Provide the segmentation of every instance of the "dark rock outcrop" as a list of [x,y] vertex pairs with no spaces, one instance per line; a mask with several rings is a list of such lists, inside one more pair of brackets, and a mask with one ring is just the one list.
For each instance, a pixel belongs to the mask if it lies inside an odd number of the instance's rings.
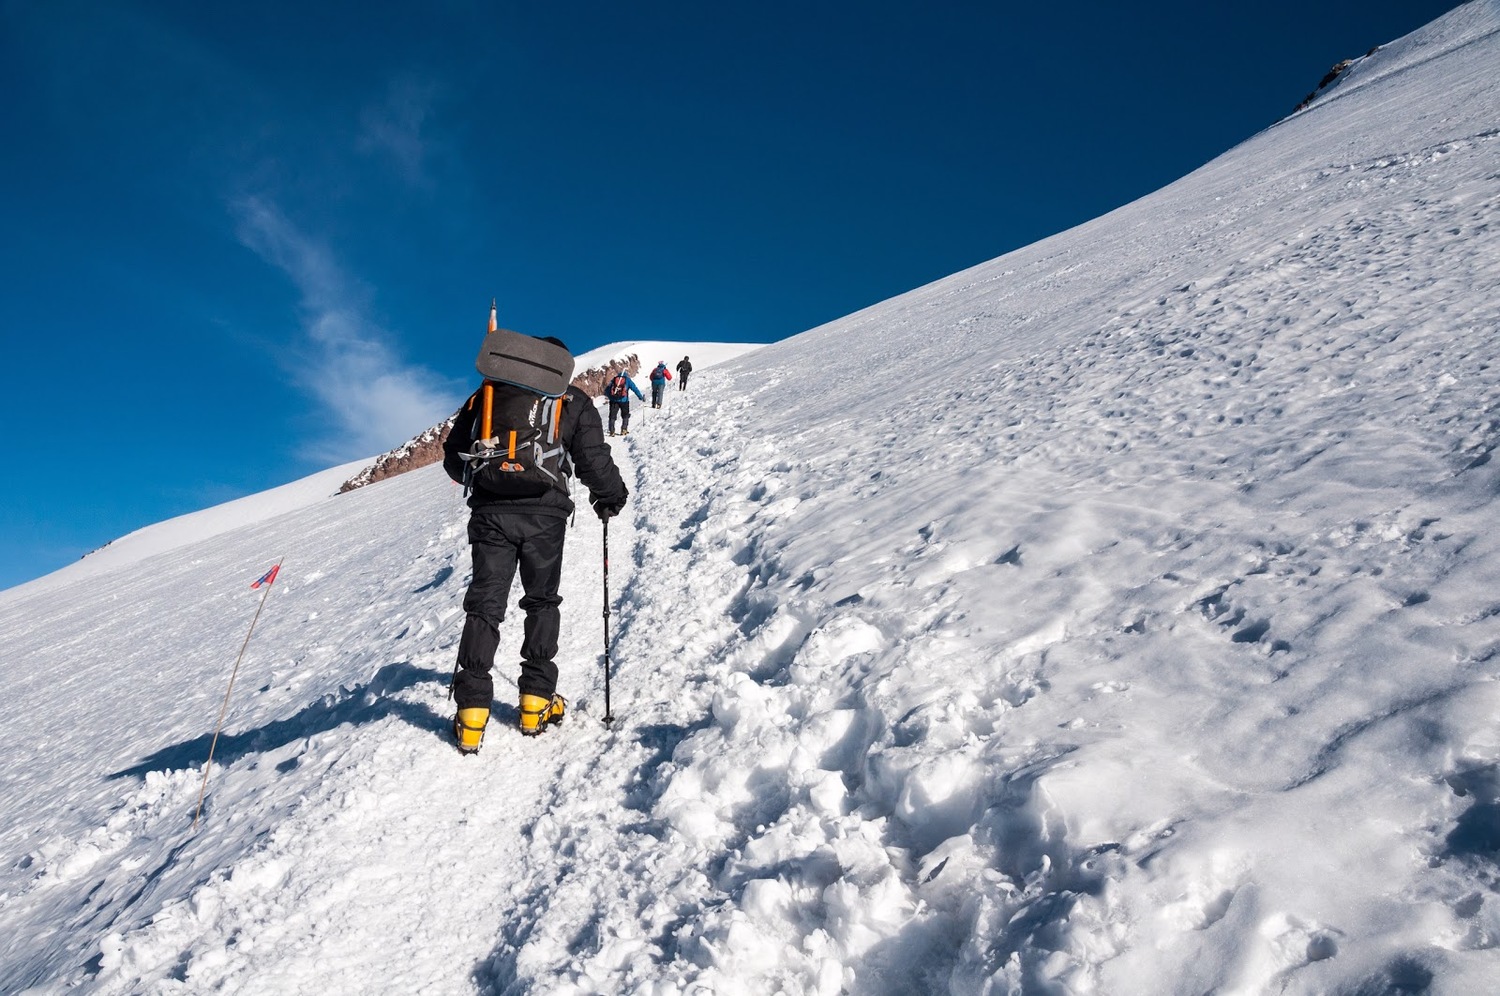
[[[1344,59],[1334,65],[1320,81],[1314,91],[1306,95],[1296,107],[1294,112],[1303,110],[1310,105],[1326,90],[1339,80],[1357,60],[1353,59]],[[1380,46],[1376,46],[1366,53],[1365,59],[1377,52]]]
[[590,369],[576,374],[571,383],[581,389],[591,397],[596,398],[603,395],[605,383],[618,371],[623,370],[633,378],[639,374],[640,364],[638,356],[633,353],[620,360],[612,361],[608,364]]

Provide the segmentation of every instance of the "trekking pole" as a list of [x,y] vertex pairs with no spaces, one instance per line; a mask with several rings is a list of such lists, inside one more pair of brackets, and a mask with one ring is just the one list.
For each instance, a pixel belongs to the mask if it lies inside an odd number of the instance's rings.
[[214,751],[223,723],[235,679],[249,641],[268,596],[282,562],[278,560],[277,565],[251,587],[264,583],[265,589],[244,641],[235,662],[216,727],[212,738],[201,789],[192,827],[193,831],[197,829],[204,801]]
[[604,649],[604,691],[606,712],[603,721],[607,726],[613,722],[610,695],[610,684],[611,670],[609,625],[610,615],[608,573],[609,564],[608,555],[608,517],[603,522],[603,597]]

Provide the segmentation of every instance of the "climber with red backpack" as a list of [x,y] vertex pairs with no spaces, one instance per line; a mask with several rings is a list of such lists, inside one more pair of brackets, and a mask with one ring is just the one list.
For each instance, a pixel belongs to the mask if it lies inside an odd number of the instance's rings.
[[616,436],[616,424],[618,416],[622,435],[628,435],[630,415],[629,394],[634,393],[637,399],[644,402],[644,396],[638,387],[624,370],[620,370],[606,382],[606,395],[609,403],[608,432],[610,436]]
[[666,382],[672,379],[672,375],[664,361],[660,361],[650,374],[649,378],[652,394],[652,407],[659,410],[662,406]]

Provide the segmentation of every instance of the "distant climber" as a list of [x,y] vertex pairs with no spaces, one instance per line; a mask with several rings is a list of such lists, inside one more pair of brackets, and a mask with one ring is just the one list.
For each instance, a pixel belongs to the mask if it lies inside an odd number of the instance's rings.
[[679,391],[685,391],[688,377],[692,370],[692,366],[687,355],[685,355],[681,361],[677,364]]
[[629,394],[634,393],[637,399],[644,401],[645,397],[625,371],[620,370],[607,382],[606,393],[609,405],[608,427],[610,436],[616,436],[617,417],[620,425],[620,435],[628,435],[630,417]]
[[662,406],[663,398],[666,382],[672,379],[672,375],[666,365],[665,361],[659,361],[658,365],[654,368],[649,376],[652,394],[652,407],[659,410]]

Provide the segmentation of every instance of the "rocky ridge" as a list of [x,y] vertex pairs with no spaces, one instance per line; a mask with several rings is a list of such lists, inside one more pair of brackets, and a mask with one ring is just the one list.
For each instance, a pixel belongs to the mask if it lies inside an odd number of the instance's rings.
[[[340,494],[441,461],[443,453],[443,445],[454,423],[456,412],[445,420],[380,456],[339,488]],[[637,354],[633,353],[603,365],[590,368],[575,375],[570,383],[592,398],[602,396],[605,382],[617,372],[623,370],[632,376],[639,374],[640,362]]]

